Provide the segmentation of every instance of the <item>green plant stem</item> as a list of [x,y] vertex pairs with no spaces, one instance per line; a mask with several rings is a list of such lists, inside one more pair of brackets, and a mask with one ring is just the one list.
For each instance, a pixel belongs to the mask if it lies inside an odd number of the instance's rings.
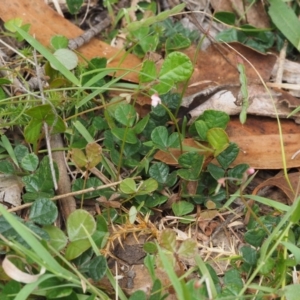
[[[247,281],[243,287],[238,296],[242,296],[248,288],[250,284],[255,278],[265,263],[271,256],[274,252],[280,243],[284,240],[288,233],[291,227],[294,223],[290,222],[289,221],[292,215],[299,204],[300,198],[296,199],[293,204],[277,226],[274,229],[270,235],[264,242],[260,252],[260,262]],[[287,225],[283,231],[279,234],[280,230],[284,227],[287,222]],[[273,241],[274,243],[272,246],[268,252],[269,245],[270,246]]]
[[178,133],[179,133],[179,142],[181,154],[183,151],[182,140],[180,136],[180,132],[181,132],[177,121],[175,117],[166,105],[162,104],[161,104],[165,109],[169,115],[170,118],[173,122],[176,128]]
[[[54,201],[70,196],[80,195],[86,193],[92,192],[98,190],[100,190],[112,187],[119,185],[123,180],[119,180],[121,181],[114,182],[109,184],[103,185],[96,187],[91,187],[84,190],[81,190],[67,194],[59,195],[52,198],[50,200]],[[13,212],[21,210],[32,206],[33,202],[30,202],[8,210],[8,212]],[[131,178],[135,180],[139,180],[142,178],[139,176],[135,177],[133,177]]]

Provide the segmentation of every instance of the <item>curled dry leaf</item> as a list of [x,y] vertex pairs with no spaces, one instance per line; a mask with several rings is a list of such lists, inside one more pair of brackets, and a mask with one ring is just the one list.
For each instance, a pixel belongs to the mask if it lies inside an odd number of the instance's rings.
[[102,206],[103,206],[107,208],[111,207],[112,208],[119,208],[121,207],[121,203],[117,201],[109,201],[104,197],[102,196],[96,199]]
[[298,195],[295,195],[295,190],[296,192],[299,184],[300,172],[295,173],[288,174],[288,176],[289,180],[293,189],[292,191],[285,177],[283,176],[278,176],[270,178],[266,180],[257,186],[253,191],[252,195],[257,195],[259,191],[263,188],[267,186],[274,186],[278,188],[282,191],[283,191],[290,201],[291,204]]
[[34,282],[38,280],[40,276],[44,274],[46,270],[44,267],[42,267],[39,274],[33,275],[24,272],[17,268],[9,259],[10,258],[20,258],[14,255],[6,255],[2,263],[2,267],[5,272],[9,277],[18,282],[26,283],[30,283]]
[[21,195],[23,187],[23,184],[21,180],[17,176],[13,175],[0,174],[0,204],[1,202],[4,204],[9,204],[16,207],[21,205],[22,200],[21,199]]
[[217,226],[218,227],[220,225],[219,222],[213,221],[199,221],[198,224],[199,227],[206,236],[211,236]]

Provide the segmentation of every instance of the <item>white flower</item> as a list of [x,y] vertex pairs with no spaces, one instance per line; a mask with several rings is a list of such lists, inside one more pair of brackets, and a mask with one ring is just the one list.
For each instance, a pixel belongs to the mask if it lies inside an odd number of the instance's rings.
[[162,103],[160,97],[159,98],[158,94],[153,94],[151,97],[151,104],[154,108],[155,107],[160,104]]

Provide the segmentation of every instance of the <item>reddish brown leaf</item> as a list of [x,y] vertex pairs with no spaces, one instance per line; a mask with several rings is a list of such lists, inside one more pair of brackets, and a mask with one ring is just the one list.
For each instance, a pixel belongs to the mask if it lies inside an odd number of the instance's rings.
[[[83,33],[83,31],[75,25],[62,17],[48,6],[43,0],[21,0],[1,0],[0,18],[5,21],[18,17],[23,19],[25,25],[27,23],[31,24],[30,33],[40,42],[47,47],[49,46],[51,37],[58,35],[63,35],[70,39],[75,38]],[[99,40],[94,38],[87,44],[79,48],[79,52],[85,57],[90,59],[94,57],[104,57],[112,59],[109,64],[110,67],[121,67],[127,69],[134,69],[138,71],[141,60],[132,54],[127,54],[123,51],[113,47]],[[138,72],[130,72],[124,76],[125,79],[134,82],[138,82]],[[120,71],[117,75],[123,74]]]
[[[181,154],[182,154],[180,150],[181,149],[170,148],[168,153],[160,150],[155,154],[154,158],[165,163],[169,165],[178,165],[178,159]],[[204,165],[205,165],[211,160],[210,155],[212,153],[204,152],[203,153],[203,149],[191,138],[187,138],[183,140],[183,146],[185,146],[194,148],[194,151],[199,151],[199,152],[207,157],[206,161]],[[191,148],[189,148],[189,151],[191,151]],[[188,151],[182,151],[184,152],[182,153],[186,152]]]
[[[248,60],[249,60],[259,73],[264,81],[268,81],[271,75],[272,70],[276,60],[276,56],[269,54],[265,55],[243,45],[238,43],[230,43],[229,45],[237,51],[235,51],[223,44],[216,44],[211,46],[207,49],[198,53],[194,69],[194,72],[189,82],[189,86],[185,94],[187,96],[194,94],[200,90],[204,89],[209,86],[230,85],[240,85],[239,78],[239,73],[237,69],[237,58],[240,54]],[[254,69],[245,61],[245,66],[248,84],[262,84]],[[189,56],[192,61],[194,61],[195,51],[196,51],[194,47],[190,47],[183,52]]]
[[284,193],[289,199],[291,203],[294,201],[295,197],[295,193],[297,190],[299,184],[300,176],[300,172],[296,172],[298,173],[294,173],[288,174],[288,178],[293,189],[292,191],[287,181],[284,176],[278,176],[271,178],[268,179],[263,182],[256,187],[253,192],[253,195],[256,195],[263,187],[270,186],[274,186],[278,188],[284,192]]
[[[242,163],[247,163],[252,167],[258,169],[282,169],[284,165],[283,166],[282,154],[280,144],[280,136],[276,120],[267,118],[248,116],[246,124],[242,125],[241,124],[238,118],[232,118],[226,130],[229,136],[229,140],[238,144],[240,148],[240,152],[236,160],[234,161],[233,166]],[[287,168],[298,167],[300,166],[300,154],[293,158],[294,155],[300,148],[299,142],[300,138],[300,127],[291,120],[281,120],[281,125],[284,144],[284,150]]]

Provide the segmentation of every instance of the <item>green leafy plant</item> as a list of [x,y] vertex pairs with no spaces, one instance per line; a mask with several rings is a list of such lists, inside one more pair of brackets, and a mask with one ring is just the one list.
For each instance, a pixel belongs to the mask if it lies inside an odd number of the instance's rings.
[[[155,12],[157,6],[153,3],[140,3],[137,21],[132,22],[127,18],[127,48],[142,58],[150,51],[163,51],[166,57],[159,71],[152,60],[144,59],[137,84],[122,82],[122,76],[111,78],[120,69],[108,67],[106,58],[96,58],[79,63],[73,53],[67,50],[68,40],[62,36],[53,37],[51,41],[52,50],[47,49],[32,37],[18,18],[6,24],[11,36],[24,39],[41,54],[40,62],[45,62],[45,72],[49,79],[49,87],[43,90],[47,102],[43,103],[34,92],[8,98],[5,93],[0,91],[1,118],[7,122],[1,127],[0,156],[0,172],[9,176],[19,176],[24,188],[22,198],[29,210],[24,219],[9,212],[0,205],[0,249],[8,265],[18,268],[24,278],[35,276],[32,282],[20,280],[9,272],[1,278],[1,299],[26,299],[30,297],[77,299],[111,299],[117,293],[122,300],[127,298],[109,269],[107,261],[114,243],[119,242],[130,232],[135,237],[144,234],[158,241],[148,241],[142,246],[147,253],[144,263],[152,279],[150,295],[138,290],[128,299],[165,299],[169,292],[168,288],[172,286],[178,299],[227,298],[247,297],[250,290],[255,290],[258,298],[273,295],[292,299],[296,289],[289,274],[299,263],[299,203],[297,198],[291,207],[262,197],[243,194],[243,190],[251,180],[247,163],[230,168],[239,151],[238,146],[231,142],[226,132],[229,116],[221,111],[206,110],[191,126],[179,123],[176,117],[182,98],[182,85],[186,85],[193,72],[193,64],[187,56],[179,51],[189,46],[199,35],[166,18],[183,10],[183,4],[154,16],[146,17],[145,10]],[[230,255],[210,258],[204,262],[196,253],[199,244],[193,239],[178,240],[176,232],[169,229],[159,231],[151,220],[168,213],[174,218],[178,232],[186,226],[198,230],[198,211],[227,209],[237,198],[241,199],[251,216],[244,235],[245,245]],[[67,166],[73,178],[71,188],[74,197],[81,200],[81,207],[70,214],[63,227],[55,226],[59,211],[54,201],[54,187],[48,154],[46,156],[44,123],[50,128],[50,134],[64,134],[65,146],[52,151],[65,150],[68,156]],[[264,52],[274,44],[275,33],[238,23],[239,27],[220,34],[218,38],[226,41],[237,40]],[[231,268],[224,271],[222,283],[212,265],[218,259],[230,261]],[[278,8],[282,8],[286,20],[285,4],[271,1],[269,13],[278,29]],[[142,114],[136,104],[140,93],[152,100],[152,108]],[[248,199],[270,206],[278,215],[265,215],[256,204],[247,206]],[[125,9],[113,16],[114,0],[105,2],[115,20],[114,26],[122,16],[129,17]],[[235,26],[234,15],[221,13],[215,16],[221,21]],[[70,11],[76,15],[83,1],[68,1]],[[163,269],[169,279],[167,287],[157,275],[157,268]],[[296,34],[281,30],[297,48]],[[92,203],[98,215],[93,215],[84,210],[86,203]],[[196,258],[190,270],[184,270],[182,261]],[[103,278],[108,280],[114,291],[107,290],[100,285]],[[186,146],[185,137],[192,137],[197,146]],[[174,160],[174,164],[162,159],[158,152],[168,155]],[[245,100],[242,121],[245,121],[247,104]],[[17,140],[12,133],[16,126],[19,131]],[[246,88],[246,77],[241,77],[242,88]],[[9,79],[1,79],[0,85],[10,84]],[[70,57],[71,65],[66,64],[65,56]],[[57,178],[61,177],[54,163]],[[189,184],[195,185],[192,193]],[[240,65],[240,75],[245,75]],[[242,95],[247,100],[247,92]]]

